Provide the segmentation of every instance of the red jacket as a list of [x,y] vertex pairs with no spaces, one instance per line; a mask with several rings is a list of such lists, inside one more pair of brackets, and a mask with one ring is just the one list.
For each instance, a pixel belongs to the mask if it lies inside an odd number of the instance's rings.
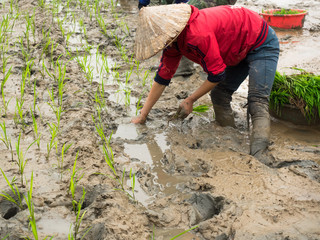
[[267,23],[255,12],[245,8],[234,6],[223,6],[208,8],[200,10],[191,5],[192,12],[189,20],[185,28],[178,37],[176,42],[170,47],[165,48],[163,53],[155,81],[161,84],[168,85],[175,72],[178,67],[182,55],[199,64],[203,67],[204,71],[208,73],[208,80],[212,82],[218,82],[224,79],[224,71],[227,66],[232,66],[237,65],[240,61],[244,59],[249,52],[258,47],[265,41],[268,31]]

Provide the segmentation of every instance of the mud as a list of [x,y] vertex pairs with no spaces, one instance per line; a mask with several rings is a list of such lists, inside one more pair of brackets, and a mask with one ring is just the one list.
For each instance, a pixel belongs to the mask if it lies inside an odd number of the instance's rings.
[[[3,59],[7,59],[6,73],[11,68],[11,73],[4,87],[5,99],[8,103],[7,114],[1,102],[1,123],[5,122],[7,132],[12,146],[12,151],[1,141],[1,167],[10,182],[14,180],[21,194],[25,196],[30,189],[31,176],[33,172],[33,198],[35,217],[39,238],[65,239],[74,234],[76,223],[69,186],[73,167],[77,169],[77,185],[74,200],[80,201],[84,188],[86,192],[80,213],[83,217],[77,237],[79,239],[90,229],[83,239],[107,240],[122,239],[169,239],[193,227],[198,227],[176,239],[252,239],[257,240],[320,239],[320,126],[300,126],[272,118],[271,141],[270,152],[276,161],[271,169],[249,155],[249,134],[246,121],[247,83],[243,83],[233,97],[232,106],[235,112],[236,128],[222,127],[215,122],[212,109],[201,115],[191,115],[183,121],[179,120],[167,121],[177,109],[179,101],[195,90],[206,77],[197,65],[195,73],[188,78],[175,77],[151,112],[145,125],[132,125],[129,120],[136,114],[138,100],[143,103],[152,82],[155,70],[150,70],[159,60],[159,55],[138,64],[131,59],[138,12],[136,0],[112,2],[99,0],[100,11],[107,26],[108,37],[103,34],[93,11],[94,2],[77,1],[63,2],[45,2],[45,8],[38,6],[42,1],[23,0],[10,2],[0,1],[2,23],[8,15],[11,22],[5,36],[8,40],[7,49],[1,56],[1,81],[4,77]],[[298,67],[320,75],[320,45],[318,40],[320,35],[320,1],[291,1],[239,0],[236,5],[243,6],[256,10],[279,7],[294,7],[309,10],[302,30],[275,30],[281,42],[281,50],[278,70],[289,74],[295,71],[290,67]],[[28,223],[30,213],[24,199],[20,209],[0,196],[0,239],[35,239]],[[113,151],[115,172],[124,177],[124,189],[127,193],[117,190],[119,183],[110,177],[113,173],[104,158],[103,143],[96,129],[97,123],[101,125]],[[18,115],[18,108],[21,97],[21,84],[27,63],[33,62],[30,73],[27,77],[23,99],[23,120]],[[52,76],[59,76],[58,61],[65,70],[65,81],[62,102],[58,102],[58,81]],[[63,109],[58,134],[52,141],[52,129],[58,121],[54,110],[60,103]],[[35,29],[30,31],[29,45],[26,36],[26,14],[34,15]],[[17,146],[21,149],[26,163],[23,175],[19,174]],[[40,148],[34,141],[36,137],[30,107],[34,113],[40,135]],[[0,189],[14,197],[5,179],[0,177]],[[133,192],[129,173],[135,173],[136,179],[133,199],[127,196]],[[86,60],[92,78],[82,70],[79,63]],[[97,93],[106,101],[103,108],[97,107]],[[71,144],[61,163],[63,144]],[[211,105],[209,96],[205,96],[197,103]],[[50,141],[54,144],[48,156]],[[106,54],[107,63],[103,61],[102,53]],[[49,38],[52,43],[44,50]],[[22,138],[18,146],[19,133]],[[53,105],[52,92],[55,99]]]

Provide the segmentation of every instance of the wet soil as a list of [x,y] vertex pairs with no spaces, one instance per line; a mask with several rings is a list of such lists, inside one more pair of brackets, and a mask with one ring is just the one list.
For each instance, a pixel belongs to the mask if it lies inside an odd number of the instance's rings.
[[[2,126],[1,159],[1,168],[10,182],[14,180],[21,195],[28,195],[33,172],[33,198],[35,219],[39,238],[65,239],[74,234],[77,221],[73,208],[72,201],[80,202],[81,196],[86,192],[80,213],[83,218],[76,238],[91,239],[170,239],[188,229],[198,227],[176,239],[252,239],[257,240],[320,239],[320,126],[300,126],[273,118],[270,152],[276,161],[271,169],[249,155],[249,133],[246,120],[247,85],[246,81],[234,95],[232,104],[236,117],[236,128],[222,127],[215,122],[212,109],[201,115],[191,115],[184,120],[167,121],[181,100],[197,88],[206,77],[198,65],[196,72],[187,78],[175,77],[151,112],[146,125],[136,125],[129,123],[137,110],[137,104],[144,101],[150,87],[155,71],[151,69],[159,60],[159,55],[140,63],[131,58],[138,13],[137,2],[133,0],[113,2],[107,1],[89,1],[47,2],[41,7],[41,1],[23,0],[0,3],[2,24],[9,18],[9,27],[2,33],[1,82],[11,67],[11,73],[2,91],[5,101],[1,103],[1,122],[5,127],[9,141],[5,140]],[[289,1],[241,0],[235,4],[257,10],[280,7],[303,8],[309,10],[302,30],[275,30],[282,44],[278,70],[290,74],[295,66],[320,75],[320,45],[318,40],[320,35],[320,1]],[[24,199],[20,208],[0,196],[0,239],[35,239],[29,226],[29,211]],[[116,180],[106,160],[103,146],[112,148],[115,171],[120,178]],[[77,170],[75,176],[77,185],[74,198],[69,190],[73,166]],[[0,177],[0,188],[16,200],[4,177]],[[26,162],[23,174],[18,170],[19,155]],[[59,93],[59,80],[65,72],[64,91]],[[135,173],[134,199],[128,195],[132,192],[132,173]],[[98,21],[99,13],[107,27],[105,33]],[[197,104],[211,104],[208,96],[204,96]],[[107,140],[103,140],[97,131],[98,126],[102,128]],[[28,15],[35,27],[28,30]],[[124,191],[119,191],[119,179],[123,180]],[[60,122],[56,113],[60,106],[62,110]],[[32,114],[37,122],[38,135],[35,131]],[[94,11],[95,3],[100,6],[100,12]],[[62,155],[63,147],[70,144],[69,148]],[[58,129],[58,134],[53,138],[53,129]],[[6,146],[5,142],[11,142],[12,148]],[[40,135],[40,142],[32,144]],[[24,154],[17,155],[17,149]],[[85,65],[86,73],[80,66]],[[5,103],[9,106],[6,112]]]

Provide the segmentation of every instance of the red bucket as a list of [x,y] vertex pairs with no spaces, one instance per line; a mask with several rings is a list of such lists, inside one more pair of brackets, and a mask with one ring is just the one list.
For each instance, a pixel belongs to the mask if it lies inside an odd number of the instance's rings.
[[292,11],[296,11],[301,12],[296,14],[291,14],[273,15],[273,12],[277,11],[281,11],[281,9],[272,9],[264,12],[260,14],[267,23],[271,26],[279,28],[287,29],[291,29],[302,28],[304,23],[305,17],[307,13],[307,11],[302,9],[291,9]]

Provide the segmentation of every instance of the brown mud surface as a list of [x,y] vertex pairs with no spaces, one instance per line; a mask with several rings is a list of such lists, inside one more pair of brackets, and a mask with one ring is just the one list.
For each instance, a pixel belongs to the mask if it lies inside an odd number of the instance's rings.
[[[44,1],[26,0],[16,1],[0,1],[1,30],[1,83],[9,71],[9,78],[3,85],[1,109],[1,153],[0,166],[10,182],[14,180],[21,194],[27,196],[33,172],[33,189],[32,193],[35,220],[39,239],[67,239],[77,233],[76,239],[81,239],[85,232],[90,229],[83,239],[105,240],[122,239],[170,239],[188,229],[198,227],[176,239],[189,239],[320,240],[320,126],[299,126],[273,118],[270,152],[276,160],[273,168],[268,167],[249,155],[249,133],[246,121],[246,82],[234,95],[232,105],[236,115],[237,128],[221,127],[214,121],[212,109],[201,115],[191,115],[183,121],[168,121],[170,115],[175,112],[179,102],[198,87],[205,77],[198,65],[195,74],[187,78],[175,77],[151,112],[146,125],[132,125],[129,120],[136,114],[137,104],[147,96],[155,71],[150,68],[158,63],[159,55],[147,61],[139,63],[132,59],[134,39],[138,12],[136,0],[108,1]],[[289,74],[295,71],[290,68],[295,66],[320,75],[320,1],[289,1],[241,0],[235,4],[257,10],[279,7],[303,8],[309,11],[304,26],[301,30],[275,30],[282,44],[278,70]],[[24,199],[20,208],[0,196],[0,239],[36,239],[29,227],[29,211]],[[83,217],[78,232],[76,228],[79,222],[73,209],[72,201],[81,202],[82,190],[86,192],[80,213]],[[115,171],[120,178],[114,180],[114,173],[106,162],[104,147],[108,147],[109,156],[113,157]],[[0,190],[13,196],[5,178],[0,176]],[[77,185],[74,198],[69,190],[74,166],[76,170],[74,179]],[[128,195],[132,193],[130,173],[135,173],[134,199]],[[206,95],[197,104],[210,104],[210,98]],[[116,190],[118,186],[123,176],[124,191]],[[97,133],[98,128],[103,129],[106,140]],[[6,142],[3,128],[9,137]],[[40,136],[40,142],[32,144]],[[63,146],[71,146],[63,152]],[[34,120],[37,124],[37,132],[34,126]]]

